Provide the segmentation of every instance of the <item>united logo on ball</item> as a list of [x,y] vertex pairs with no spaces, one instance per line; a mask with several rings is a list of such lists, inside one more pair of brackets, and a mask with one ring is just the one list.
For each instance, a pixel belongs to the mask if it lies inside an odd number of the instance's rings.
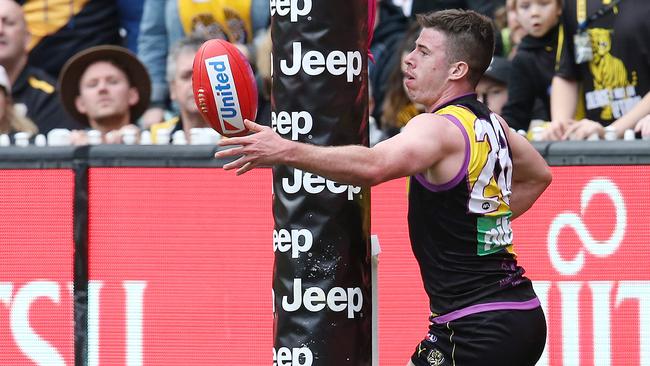
[[192,83],[195,101],[203,118],[218,132],[225,137],[243,136],[249,133],[244,125],[244,119],[255,120],[257,109],[257,89],[254,75],[251,66],[243,54],[232,44],[224,40],[216,39],[205,42],[195,56],[193,66]]

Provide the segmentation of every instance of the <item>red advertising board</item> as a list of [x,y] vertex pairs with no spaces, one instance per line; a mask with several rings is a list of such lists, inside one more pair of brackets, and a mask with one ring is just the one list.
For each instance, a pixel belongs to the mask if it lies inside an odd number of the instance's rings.
[[72,295],[74,242],[73,237],[73,218],[74,174],[71,170],[55,169],[51,170],[4,170],[0,172],[0,277],[0,365],[72,365],[74,360],[73,305]]
[[[259,169],[240,177],[220,169],[164,168],[91,168],[89,172],[89,365],[262,365],[271,363],[273,327],[271,285],[273,261],[270,169]],[[548,345],[539,365],[650,365],[650,248],[650,227],[645,223],[650,193],[646,185],[650,167],[553,167],[554,183],[530,211],[514,222],[516,250],[545,307],[549,326]],[[73,365],[72,284],[73,230],[72,218],[74,174],[69,170],[2,170],[0,205],[0,335],[0,365]],[[379,257],[379,365],[403,365],[427,329],[427,301],[407,237],[405,180],[398,180],[373,188],[372,233],[378,235],[382,251]]]
[[258,170],[239,178],[220,169],[111,168],[91,168],[89,175],[89,365],[269,365],[272,354],[272,297],[271,284],[273,260],[272,243],[273,219],[271,208],[272,198],[270,169]]
[[[552,167],[554,182],[530,211],[513,222],[515,233],[515,247],[521,265],[525,267],[545,308],[549,329],[547,347],[537,366],[561,366],[607,365],[616,366],[650,366],[650,227],[648,223],[650,192],[647,183],[650,176],[650,166],[614,166],[575,167]],[[427,329],[427,300],[421,288],[421,281],[411,254],[405,217],[406,211],[405,183],[401,180],[384,184],[373,190],[373,233],[379,234],[382,251],[379,257],[379,329],[380,365],[403,365]]]
[[553,167],[554,182],[532,209],[513,223],[520,262],[535,282],[537,292],[546,310],[549,333],[546,351],[538,365],[637,365],[650,366],[650,249],[650,227],[647,222],[650,211],[650,191],[648,187],[650,167],[636,166],[599,166],[595,167]]

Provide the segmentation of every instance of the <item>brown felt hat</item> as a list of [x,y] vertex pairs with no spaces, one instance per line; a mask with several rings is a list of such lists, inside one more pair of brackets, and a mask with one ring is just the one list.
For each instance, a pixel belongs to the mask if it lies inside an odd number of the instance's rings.
[[99,61],[109,61],[114,63],[125,72],[129,80],[131,86],[137,88],[139,95],[138,103],[131,107],[131,118],[133,122],[140,117],[145,111],[149,105],[151,90],[151,83],[149,75],[145,67],[132,52],[123,47],[111,45],[100,45],[83,50],[79,52],[66,62],[61,71],[58,82],[59,86],[61,100],[67,112],[80,122],[86,125],[89,124],[87,116],[78,111],[75,104],[75,100],[79,93],[79,86],[80,80],[87,67],[93,63]]

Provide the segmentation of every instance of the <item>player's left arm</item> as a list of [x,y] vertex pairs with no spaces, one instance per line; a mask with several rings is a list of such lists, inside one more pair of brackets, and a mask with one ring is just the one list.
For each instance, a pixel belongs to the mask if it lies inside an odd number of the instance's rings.
[[242,156],[236,160],[223,166],[226,170],[237,169],[237,174],[242,174],[257,166],[266,165],[284,164],[325,177],[338,182],[364,186],[371,186],[393,179],[421,172],[433,166],[456,149],[464,148],[462,135],[459,130],[443,117],[431,114],[423,114],[413,118],[401,133],[370,148],[358,145],[334,146],[318,146],[284,139],[267,127],[246,120],[246,127],[254,133],[248,136],[225,139],[220,141],[220,146],[234,146],[233,148],[216,152],[215,157],[220,158],[234,156]]
[[509,147],[511,151],[513,163],[513,170],[510,203],[510,208],[512,212],[511,220],[516,218],[528,210],[551,183],[552,177],[550,170],[544,159],[530,143],[522,136],[507,127],[507,125],[501,118],[501,122],[508,134]]

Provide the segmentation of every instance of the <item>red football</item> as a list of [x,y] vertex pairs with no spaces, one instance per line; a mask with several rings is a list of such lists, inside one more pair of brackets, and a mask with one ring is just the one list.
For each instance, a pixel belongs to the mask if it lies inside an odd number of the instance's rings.
[[234,45],[224,40],[214,39],[204,43],[195,56],[193,64],[192,84],[195,101],[204,119],[218,132],[225,137],[242,136],[248,132],[243,123],[244,119],[255,120],[257,111],[257,88],[255,78],[249,62]]

